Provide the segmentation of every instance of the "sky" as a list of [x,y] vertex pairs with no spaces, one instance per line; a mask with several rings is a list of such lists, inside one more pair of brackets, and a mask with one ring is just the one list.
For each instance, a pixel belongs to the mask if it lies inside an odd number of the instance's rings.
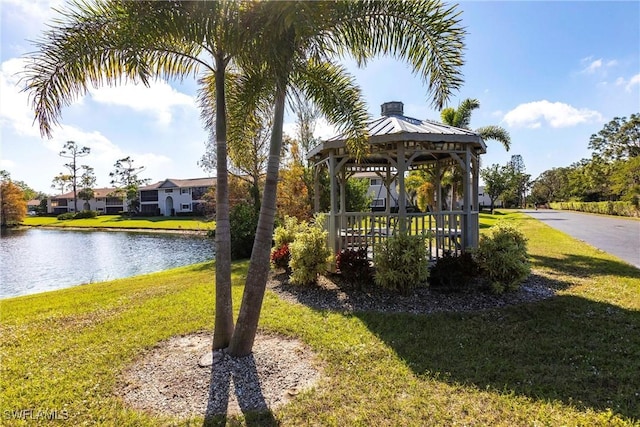
[[[510,132],[513,146],[508,153],[497,141],[487,141],[488,151],[482,158],[482,165],[505,164],[514,155],[521,155],[528,173],[534,179],[545,170],[569,165],[592,155],[588,148],[589,138],[615,117],[627,117],[640,111],[640,2],[505,2],[471,1],[457,4],[466,31],[462,87],[452,95],[448,105],[456,108],[464,98],[477,98],[482,106],[472,114],[471,128],[498,124]],[[98,187],[109,187],[109,173],[118,159],[131,155],[135,165],[146,167],[140,176],[155,182],[168,178],[184,179],[208,176],[196,163],[204,153],[207,138],[195,100],[197,89],[196,80],[153,82],[149,88],[131,83],[115,87],[92,88],[87,95],[65,108],[51,139],[41,137],[20,78],[25,54],[34,50],[34,43],[57,15],[53,8],[64,5],[64,0],[0,0],[0,133],[0,168],[10,172],[12,179],[23,181],[36,190],[54,194],[51,184],[53,177],[64,171],[67,160],[58,156],[65,142],[71,140],[92,150],[80,163],[95,167]],[[342,61],[360,86],[372,118],[380,115],[380,104],[389,101],[403,101],[405,116],[440,121],[440,113],[432,107],[425,85],[404,63],[392,58],[378,58],[358,69],[353,61]],[[335,135],[335,129],[321,121],[316,128],[316,137],[325,138]],[[293,114],[287,114],[285,132],[293,133],[295,127]]]

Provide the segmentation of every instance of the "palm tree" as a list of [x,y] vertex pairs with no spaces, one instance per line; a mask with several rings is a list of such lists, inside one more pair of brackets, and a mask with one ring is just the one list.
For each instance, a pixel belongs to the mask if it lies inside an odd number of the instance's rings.
[[124,0],[102,1],[95,0],[90,2],[75,2],[70,9],[61,10],[61,17],[37,44],[37,51],[30,56],[24,79],[29,92],[42,135],[52,137],[53,126],[57,124],[63,107],[71,104],[76,97],[86,94],[89,84],[94,86],[118,84],[123,78],[148,85],[151,80],[159,78],[183,78],[200,73],[214,82],[216,109],[215,117],[205,117],[207,126],[215,130],[217,158],[216,191],[217,206],[216,227],[216,303],[213,348],[227,347],[234,330],[231,294],[231,268],[227,165],[225,75],[231,60],[241,52],[246,25],[242,21],[247,4],[233,1],[199,2],[132,2]]
[[[445,108],[441,112],[441,118],[444,124],[460,128],[470,129],[471,113],[480,107],[480,102],[476,99],[467,98],[460,103],[457,109],[452,107]],[[494,140],[500,142],[507,152],[509,151],[511,142],[509,132],[505,129],[496,125],[483,126],[473,131],[477,133],[485,140]],[[454,166],[452,170],[444,172],[449,175],[448,180],[450,181],[452,192],[451,207],[452,209],[456,199],[457,189],[462,186],[462,174],[459,166]]]
[[[42,134],[50,136],[63,108],[87,91],[88,85],[117,84],[122,77],[147,84],[154,78],[181,78],[200,73],[215,87],[215,124],[204,105],[203,110],[208,128],[215,127],[217,160],[216,311],[213,348],[229,347],[231,355],[241,356],[251,352],[262,304],[269,268],[269,255],[276,208],[276,194],[286,100],[290,90],[300,91],[317,105],[331,123],[341,125],[341,130],[349,135],[348,147],[359,158],[365,151],[366,110],[359,90],[350,76],[331,59],[350,54],[362,65],[375,55],[388,54],[406,60],[427,85],[427,94],[439,109],[460,84],[464,30],[459,25],[458,12],[435,1],[292,2],[180,2],[133,2],[118,0],[101,2],[94,0],[89,3],[74,3],[74,10],[68,10],[38,45],[25,77]],[[227,117],[231,118],[230,135],[242,134],[242,127],[232,119],[253,115],[262,99],[274,99],[274,114],[265,186],[256,236],[238,322],[234,330],[232,314],[226,153]],[[226,104],[225,92],[226,71],[233,59],[237,70],[239,90],[232,103]],[[227,116],[225,109],[229,106],[237,113]]]
[[[255,32],[259,34],[257,51],[267,53],[265,62],[244,81],[249,88],[261,87],[252,82],[268,76],[271,90],[275,93],[275,106],[270,151],[259,221],[238,321],[229,349],[230,355],[239,356],[250,354],[257,329],[268,273],[272,234],[276,208],[276,194],[284,112],[288,91],[293,88],[314,102],[331,123],[340,124],[350,134],[346,145],[359,158],[366,149],[365,121],[367,117],[359,90],[332,57],[350,53],[361,64],[378,54],[389,54],[406,60],[428,84],[428,94],[432,96],[434,104],[441,108],[451,92],[461,84],[460,70],[464,31],[460,26],[454,8],[446,8],[436,2],[364,1],[360,2],[263,2],[254,11]],[[251,111],[251,102],[247,106]]]

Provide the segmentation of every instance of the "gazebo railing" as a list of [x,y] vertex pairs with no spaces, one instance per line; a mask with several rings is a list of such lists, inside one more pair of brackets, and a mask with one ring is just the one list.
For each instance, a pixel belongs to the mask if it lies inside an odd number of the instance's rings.
[[[336,253],[344,249],[354,249],[366,247],[370,258],[373,259],[377,246],[388,237],[400,232],[400,217],[398,213],[370,212],[362,213],[350,212],[336,214],[336,225],[335,236],[329,236],[329,244],[333,243]],[[406,213],[405,218],[405,230],[411,235],[422,235],[427,237],[427,247],[430,261],[434,261],[446,253],[459,253],[463,249],[465,240],[464,232],[464,222],[466,213],[462,211],[445,211],[434,213]]]

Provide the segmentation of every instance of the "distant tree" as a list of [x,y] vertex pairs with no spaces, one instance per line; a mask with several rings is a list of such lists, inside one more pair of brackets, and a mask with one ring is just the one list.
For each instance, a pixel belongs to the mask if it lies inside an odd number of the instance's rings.
[[545,171],[534,181],[531,192],[534,199],[538,204],[568,200],[569,194],[568,190],[569,176],[570,169],[565,167],[563,168],[555,168]]
[[372,197],[368,194],[369,184],[369,179],[363,178],[352,178],[347,180],[346,189],[346,210],[349,212],[366,212],[371,210]]
[[96,183],[96,179],[95,175],[94,168],[86,165],[82,165],[82,174],[79,180],[79,187],[82,189],[78,192],[78,196],[88,204],[90,200],[94,198],[95,193],[93,189]]
[[490,208],[493,214],[495,202],[505,191],[507,191],[511,182],[513,174],[511,168],[508,166],[501,166],[497,164],[494,164],[487,168],[481,169],[480,174],[485,184],[485,193],[489,195],[491,201]]
[[640,156],[640,113],[631,114],[629,121],[626,117],[621,118],[616,117],[604,126],[602,130],[590,137],[589,148],[594,150],[595,155],[609,161],[614,160],[631,158]]
[[[476,99],[467,98],[462,101],[457,108],[448,107],[441,111],[441,118],[444,123],[450,126],[467,129],[471,129],[470,124],[472,112],[480,107],[480,102]],[[509,151],[511,142],[510,135],[506,129],[496,125],[489,125],[473,130],[481,136],[483,140],[494,140],[502,144],[506,151]],[[453,208],[459,188],[463,187],[462,182],[463,176],[460,165],[454,165],[450,171],[444,171],[444,173],[448,173],[447,180],[451,189],[452,195],[452,199],[451,208]]]
[[129,215],[133,215],[137,213],[139,208],[139,204],[138,195],[139,187],[148,183],[150,179],[142,179],[137,175],[146,169],[144,166],[138,167],[133,166],[134,160],[129,156],[118,160],[114,165],[115,170],[108,175],[111,177],[111,184],[117,187],[115,194],[124,195],[126,202]]
[[63,165],[69,170],[71,178],[71,184],[74,196],[74,211],[77,212],[77,195],[78,173],[80,167],[77,163],[78,158],[87,156],[90,152],[90,148],[85,146],[79,147],[75,141],[67,141],[64,146],[64,148],[59,154],[61,157],[70,159],[69,163]]
[[68,174],[60,173],[55,177],[53,178],[51,188],[58,189],[61,195],[63,194],[71,188],[72,188],[72,176]]
[[1,206],[0,211],[0,226],[5,227],[19,224],[25,217],[27,210],[27,202],[24,198],[24,194],[21,188],[13,183],[10,178],[10,175],[6,171],[2,171],[3,173],[1,177],[2,180],[0,184],[0,201]]
[[633,202],[636,206],[640,206],[640,155],[632,158],[617,161],[614,165],[611,178],[612,190],[619,196],[621,200],[629,201]]
[[309,202],[308,193],[308,187],[304,179],[304,175],[305,171],[300,156],[299,146],[296,140],[291,143],[291,157],[281,170],[278,184],[277,203],[278,217],[282,220],[287,216],[298,218],[300,220],[310,220],[312,213],[312,207]]

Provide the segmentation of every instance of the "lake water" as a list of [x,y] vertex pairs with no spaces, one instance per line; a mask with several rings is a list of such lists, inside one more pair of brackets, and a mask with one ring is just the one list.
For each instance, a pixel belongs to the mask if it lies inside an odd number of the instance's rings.
[[146,233],[111,231],[63,231],[44,229],[25,229],[21,230],[3,230],[0,240],[0,298],[29,294],[143,274],[214,259],[214,243],[212,239],[201,236],[193,236],[159,233]]

